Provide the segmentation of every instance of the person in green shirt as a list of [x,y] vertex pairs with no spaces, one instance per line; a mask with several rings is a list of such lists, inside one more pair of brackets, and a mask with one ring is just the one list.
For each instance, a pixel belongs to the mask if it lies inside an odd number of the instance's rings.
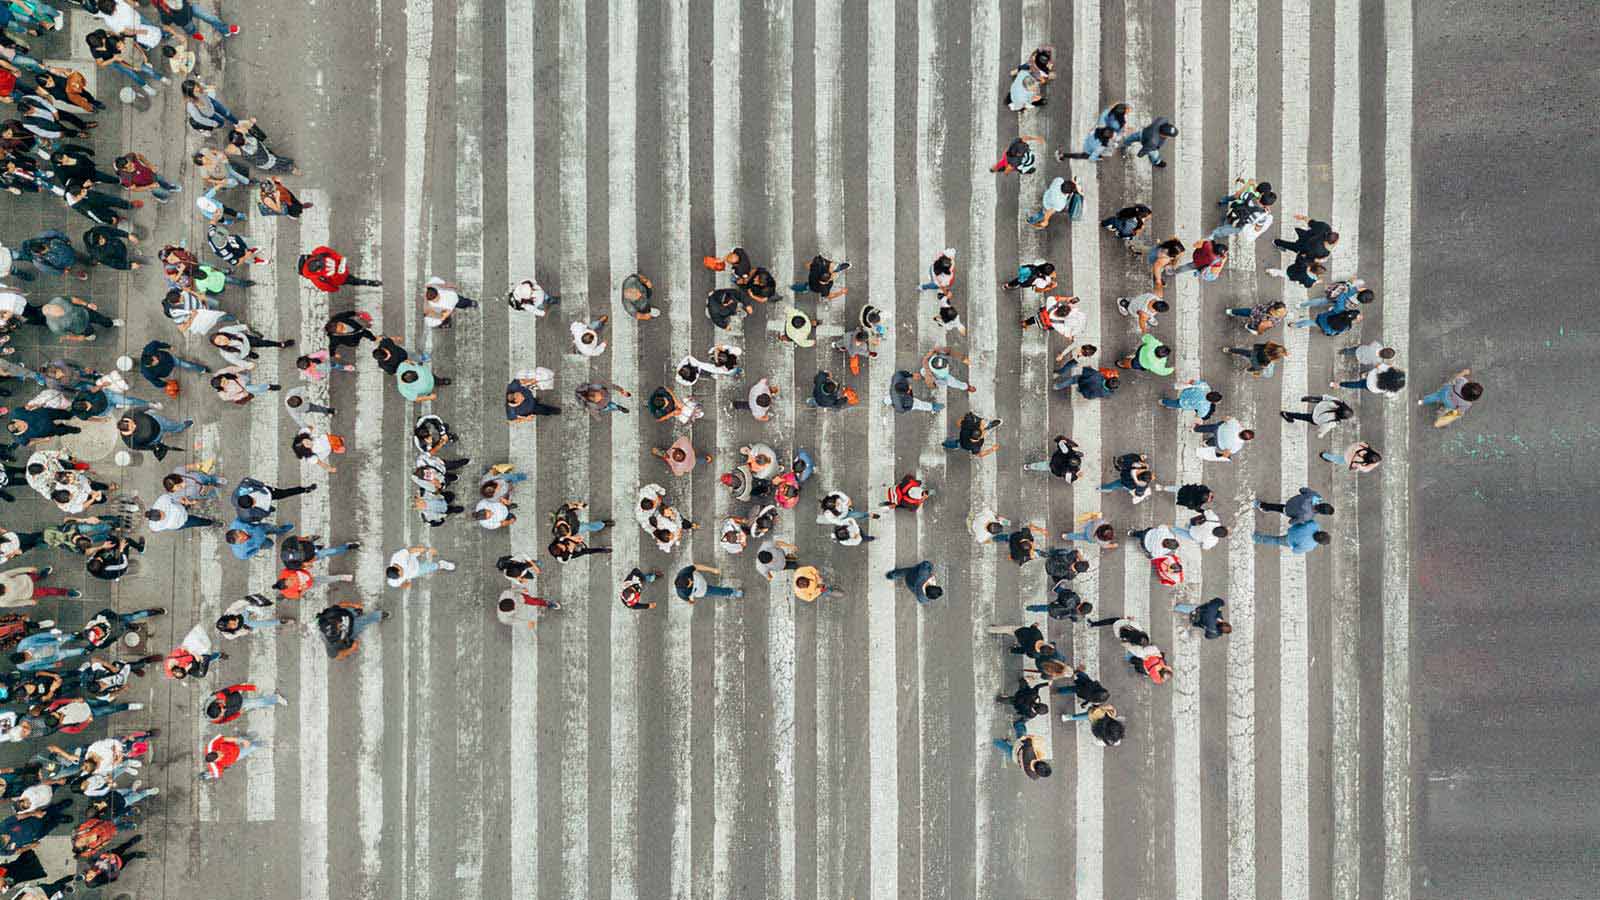
[[78,297],[56,296],[44,304],[41,311],[46,325],[51,332],[71,341],[88,341],[96,338],[93,326],[118,327],[123,323],[119,320],[110,318],[98,312],[96,306]]
[[411,402],[430,401],[436,399],[438,387],[448,386],[451,382],[449,378],[437,378],[428,366],[408,359],[396,368],[397,386],[400,393]]
[[1169,376],[1175,371],[1170,359],[1171,350],[1152,333],[1144,333],[1135,352],[1117,361],[1118,368],[1146,371],[1162,376]]

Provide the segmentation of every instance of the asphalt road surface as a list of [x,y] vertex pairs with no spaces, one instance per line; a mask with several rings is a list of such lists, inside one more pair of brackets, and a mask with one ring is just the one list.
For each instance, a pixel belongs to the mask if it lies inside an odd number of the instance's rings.
[[[223,305],[267,335],[321,348],[329,313],[361,308],[454,381],[432,404],[410,405],[369,359],[320,387],[350,448],[332,476],[291,456],[292,422],[273,396],[234,409],[193,379],[166,412],[196,418],[190,460],[217,456],[223,476],[323,487],[281,506],[300,531],[364,545],[327,568],[356,576],[297,604],[306,620],[330,597],[392,611],[353,658],[329,662],[317,637],[291,629],[232,643],[207,685],[247,681],[285,693],[291,705],[236,722],[270,746],[214,784],[197,782],[205,688],[144,679],[130,691],[150,706],[112,724],[162,728],[144,850],[117,887],[137,897],[342,898],[1240,898],[1575,897],[1592,885],[1593,767],[1585,685],[1546,627],[1584,648],[1597,623],[1572,578],[1594,486],[1584,405],[1538,403],[1595,359],[1580,289],[1558,272],[1576,254],[1591,175],[1593,78],[1564,81],[1596,48],[1556,4],[1515,17],[1456,3],[1152,0],[1101,3],[737,0],[321,0],[227,7],[243,34],[200,47],[200,72],[306,171],[288,182],[313,204],[301,220],[261,217],[244,191],[228,196],[270,261]],[[1061,339],[1016,327],[1030,301],[998,289],[1019,260],[1049,258],[1084,306],[1104,366],[1138,342],[1113,300],[1145,290],[1145,269],[1093,224],[1131,201],[1156,209],[1150,236],[1198,240],[1237,175],[1270,179],[1282,195],[1276,232],[1304,213],[1340,230],[1331,274],[1363,276],[1379,296],[1354,335],[1285,329],[1291,355],[1271,378],[1251,378],[1217,349],[1251,340],[1222,310],[1307,293],[1266,275],[1278,251],[1239,242],[1220,280],[1176,279],[1155,332],[1174,349],[1178,380],[1204,376],[1257,437],[1232,464],[1201,461],[1187,419],[1156,404],[1173,380],[1132,372],[1111,401],[1071,400],[1048,389]],[[1149,452],[1159,482],[1209,484],[1232,537],[1205,553],[1184,545],[1185,585],[1161,587],[1134,541],[1097,558],[1080,591],[1104,614],[1134,615],[1170,655],[1177,677],[1160,687],[1134,678],[1105,630],[1049,623],[1050,635],[1109,687],[1130,735],[1109,750],[1055,714],[1032,722],[1056,774],[1031,782],[994,749],[1019,664],[987,626],[1039,620],[1046,575],[972,539],[968,519],[984,508],[1059,534],[1098,509],[1123,530],[1179,520],[1169,494],[1139,505],[1097,490],[1117,454]],[[808,605],[716,547],[717,522],[743,509],[716,480],[754,440],[813,453],[819,470],[778,530],[845,595]],[[237,563],[214,531],[154,535],[138,573],[88,599],[171,609],[151,630],[162,648],[275,577],[275,559]],[[411,422],[430,409],[458,429],[471,478],[496,461],[528,471],[513,527],[489,533],[463,517],[431,530],[410,510]],[[205,243],[188,155],[201,145],[172,89],[135,109],[114,102],[121,76],[98,69],[101,157],[133,147],[183,178],[184,194],[133,215],[147,246]],[[698,260],[738,245],[791,282],[814,253],[851,261],[842,302],[781,296],[723,334],[700,311],[715,278]],[[1276,415],[1355,370],[1336,350],[1360,339],[1395,346],[1412,380],[1401,397],[1349,396],[1360,416],[1324,440]],[[128,326],[72,354],[104,364],[158,336],[210,360],[159,313],[160,273],[95,272],[88,294]],[[1180,126],[1161,170],[1140,159],[1056,162],[1116,100]],[[649,421],[642,398],[717,340],[744,347],[744,375],[695,390],[709,414],[691,427]],[[840,548],[813,521],[816,496],[837,487],[866,508],[907,471],[937,488],[925,509],[868,522],[871,544]],[[870,301],[893,327],[854,385],[860,407],[819,411],[803,403],[818,369],[847,374],[831,344]],[[972,361],[944,411],[897,416],[883,404],[890,376],[948,340]],[[1333,545],[1299,557],[1248,540],[1284,522],[1249,509],[1308,484],[1334,503]],[[746,597],[682,605],[658,582],[647,613],[617,604],[619,578],[635,566],[669,572],[692,561],[717,567]],[[565,604],[532,631],[496,623],[494,559],[510,551],[542,556],[537,592]],[[559,566],[544,552],[549,512],[575,498],[620,521],[598,539],[616,552]],[[703,526],[673,555],[659,553],[625,509],[650,481]],[[1466,364],[1484,376],[1491,396],[1448,431],[1435,431],[1414,401]],[[561,417],[508,425],[499,399],[506,380],[538,364],[556,370]],[[1009,67],[1046,42],[1060,58],[1047,106],[1013,114],[1000,102]],[[320,294],[295,275],[296,255],[328,242],[386,286]],[[1083,221],[1036,231],[1021,222],[1055,174],[1074,176],[1088,199]],[[45,197],[5,198],[0,239],[88,225]],[[418,286],[437,274],[484,302],[444,332],[422,327]],[[927,264],[954,247],[965,336],[933,328]],[[459,566],[396,591],[381,576],[390,552],[423,543]],[[981,460],[939,449],[967,408],[1000,420],[998,453]],[[1088,455],[1076,485],[1021,470],[1069,433]],[[1225,596],[1233,635],[1205,642],[1168,608]],[[947,596],[920,608],[882,573],[928,558]],[[585,416],[571,389],[596,379],[633,391],[628,415]],[[1038,173],[994,175],[987,168],[1018,132],[1046,140]],[[685,433],[715,460],[675,479],[646,451]],[[509,283],[536,276],[562,303],[538,321],[500,302]],[[630,321],[617,286],[636,270],[653,279],[663,319]],[[592,360],[570,353],[569,322],[609,313],[608,352]],[[1380,469],[1357,477],[1317,459],[1360,438],[1384,453]],[[763,374],[781,389],[770,424],[727,409]],[[38,49],[87,69],[83,14]],[[775,339],[790,304],[816,316],[822,340],[802,348]],[[146,457],[113,477],[147,501],[169,467]],[[6,510],[7,528],[56,515],[31,493]],[[296,384],[291,355],[265,350],[257,372]],[[1505,183],[1508,130],[1539,135]],[[1468,74],[1487,62],[1517,90],[1480,90]],[[60,348],[24,333],[18,360],[41,362]],[[1578,715],[1562,743],[1521,738]],[[1494,239],[1512,246],[1493,260],[1471,248]],[[74,625],[93,605],[51,611]]]

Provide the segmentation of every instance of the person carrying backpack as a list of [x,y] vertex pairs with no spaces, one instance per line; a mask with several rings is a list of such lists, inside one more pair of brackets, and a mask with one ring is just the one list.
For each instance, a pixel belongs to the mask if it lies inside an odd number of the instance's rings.
[[389,618],[389,612],[380,610],[366,611],[360,603],[345,601],[330,606],[319,612],[316,618],[317,627],[326,644],[329,658],[342,659],[354,653],[359,648],[359,635],[365,628]]

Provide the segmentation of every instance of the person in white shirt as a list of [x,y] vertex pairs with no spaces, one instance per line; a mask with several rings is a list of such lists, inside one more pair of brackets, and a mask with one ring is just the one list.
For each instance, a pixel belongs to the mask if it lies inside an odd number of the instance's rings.
[[560,296],[548,294],[534,279],[525,279],[512,286],[507,297],[508,306],[515,311],[531,311],[535,316],[543,317],[547,314],[549,306],[559,304]]
[[1229,459],[1243,448],[1246,442],[1256,437],[1253,431],[1245,428],[1233,417],[1227,417],[1220,422],[1194,425],[1193,430],[1197,433],[1209,435],[1208,447],[1202,449],[1201,458],[1222,461]]
[[608,316],[602,314],[598,319],[591,321],[576,320],[569,327],[576,353],[590,357],[597,357],[605,351],[608,343],[599,335],[608,322]]
[[1173,532],[1177,537],[1196,543],[1202,551],[1212,549],[1230,532],[1222,523],[1216,512],[1208,509],[1190,518],[1188,524],[1174,523]]
[[149,529],[153,532],[174,531],[198,527],[214,527],[218,525],[217,521],[201,516],[191,514],[188,509],[176,495],[165,492],[151,503],[145,514]]
[[162,30],[156,26],[146,22],[136,9],[123,0],[102,0],[98,5],[98,10],[90,13],[105,22],[106,30],[117,35],[134,37],[138,44],[148,50],[154,49],[162,40]]
[[513,524],[517,521],[516,517],[511,511],[514,505],[495,498],[483,498],[476,503],[472,517],[476,521],[486,530],[495,530]]
[[431,328],[453,327],[451,319],[456,310],[474,308],[479,305],[476,301],[460,294],[459,287],[436,276],[429,279],[424,289],[423,307],[424,323]]
[[1141,541],[1142,548],[1150,558],[1168,555],[1177,550],[1180,546],[1174,531],[1163,523],[1148,528],[1131,530],[1127,532],[1128,536]]
[[440,570],[451,571],[455,569],[455,563],[438,558],[438,551],[430,547],[420,545],[404,548],[395,552],[391,557],[385,571],[386,581],[390,587],[403,588],[410,587],[415,580],[432,574]]
[[1011,520],[999,516],[989,509],[985,508],[977,511],[969,518],[968,525],[975,543],[982,545],[993,543],[996,536],[1008,533],[1011,525]]
[[1360,366],[1367,367],[1373,367],[1392,361],[1396,355],[1396,351],[1392,348],[1387,347],[1380,339],[1366,343],[1343,348],[1339,350],[1340,355],[1349,356],[1354,356]]

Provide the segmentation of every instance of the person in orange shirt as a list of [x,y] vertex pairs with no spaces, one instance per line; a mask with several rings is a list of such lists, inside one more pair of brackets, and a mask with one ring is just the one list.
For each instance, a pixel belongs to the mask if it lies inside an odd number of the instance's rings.
[[[274,582],[273,587],[284,599],[300,600],[318,582],[318,578],[307,568],[285,568],[280,571],[278,579]],[[322,580],[334,582],[352,582],[355,577],[351,574],[324,574]]]

